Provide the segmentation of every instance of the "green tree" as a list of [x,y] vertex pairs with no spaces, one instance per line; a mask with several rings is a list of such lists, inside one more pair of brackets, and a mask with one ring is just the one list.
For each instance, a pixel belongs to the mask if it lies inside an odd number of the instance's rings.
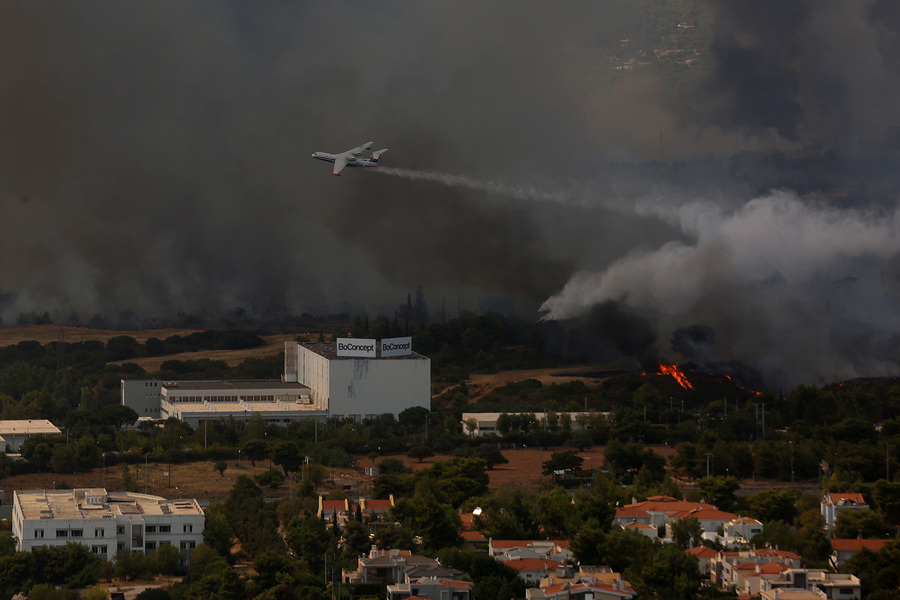
[[584,462],[584,458],[578,455],[575,450],[567,450],[562,452],[554,452],[548,460],[544,462],[542,467],[544,475],[551,475],[557,471],[580,469]]
[[329,549],[332,539],[323,520],[313,515],[294,518],[289,524],[287,534],[287,541],[290,547],[303,562],[311,572],[318,574],[324,573],[325,552]]
[[509,462],[496,444],[489,443],[485,443],[478,446],[474,452],[474,456],[485,461],[488,469],[492,470],[495,465],[500,464],[506,464]]
[[245,457],[251,461],[251,465],[255,467],[257,461],[264,460],[268,455],[268,448],[266,444],[263,440],[255,439],[250,439],[241,449],[241,455]]
[[700,574],[697,559],[674,545],[664,544],[656,553],[650,565],[643,569],[640,573],[641,586],[655,597],[676,600],[690,600],[696,597],[700,584]]
[[415,446],[410,449],[407,454],[408,457],[416,459],[420,463],[426,458],[434,456],[434,452],[428,446],[420,445],[419,446]]
[[697,517],[686,517],[688,518],[677,519],[671,523],[672,538],[675,545],[684,550],[701,545],[703,530]]
[[228,520],[224,507],[218,503],[213,503],[205,509],[205,523],[203,533],[203,539],[206,544],[210,546],[226,559],[230,557],[233,543],[233,532]]
[[732,511],[737,503],[736,491],[741,487],[736,477],[709,476],[698,480],[698,485],[706,501],[714,505],[720,510],[728,512]]
[[798,492],[784,488],[780,489],[770,488],[759,492],[751,496],[746,500],[750,515],[754,517],[763,523],[776,520],[780,520],[790,524],[794,522],[798,514],[796,503],[799,496]]
[[857,510],[842,510],[838,512],[832,532],[833,537],[840,539],[861,537],[865,539],[876,538],[887,538],[895,534],[895,528],[885,521],[881,515],[870,509],[859,509]]

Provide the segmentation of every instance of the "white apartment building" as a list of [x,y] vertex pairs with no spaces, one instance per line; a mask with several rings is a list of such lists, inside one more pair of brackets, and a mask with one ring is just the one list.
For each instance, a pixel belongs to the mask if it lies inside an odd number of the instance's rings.
[[92,489],[21,491],[14,492],[12,529],[17,542],[16,551],[30,551],[37,546],[62,546],[69,542],[81,543],[103,559],[112,560],[119,549],[142,553],[151,551],[164,544],[171,544],[180,550],[188,562],[193,549],[201,543],[205,520],[204,512],[195,499],[171,500],[156,496],[126,492],[108,493],[103,487]]

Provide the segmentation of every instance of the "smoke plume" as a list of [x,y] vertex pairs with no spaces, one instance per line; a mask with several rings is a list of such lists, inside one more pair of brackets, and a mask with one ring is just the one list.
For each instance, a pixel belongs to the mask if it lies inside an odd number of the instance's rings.
[[[388,313],[421,284],[432,306],[493,307],[556,319],[587,318],[589,332],[639,361],[654,353],[714,362],[739,361],[777,383],[892,372],[896,365],[898,259],[894,234],[900,153],[900,11],[892,0],[598,2],[569,5],[523,0],[511,11],[508,4],[490,1],[358,3],[341,0],[283,3],[162,1],[66,3],[0,2],[0,320],[7,325],[31,310],[62,321],[128,315],[147,324],[190,313],[212,319],[237,309],[250,316],[342,310]],[[391,149],[376,172],[348,168],[338,179],[311,152],[342,152],[369,140]]]

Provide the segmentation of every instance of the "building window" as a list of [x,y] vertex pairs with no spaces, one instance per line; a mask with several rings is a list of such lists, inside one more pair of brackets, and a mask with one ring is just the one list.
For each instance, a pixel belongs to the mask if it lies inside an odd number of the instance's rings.
[[120,542],[121,543],[117,543],[117,550],[122,550],[125,548],[125,544]]
[[44,538],[44,530],[42,529],[36,529],[34,533],[34,537],[37,538]]
[[93,545],[91,549],[93,554],[104,555],[108,554],[107,553],[107,546],[105,545]]
[[180,544],[180,549],[183,550],[190,549],[194,549],[196,544],[192,541],[182,541]]
[[147,551],[151,551],[156,549],[156,542],[149,542],[149,541],[145,543],[145,548]]
[[68,537],[68,530],[63,529],[60,529],[56,530],[56,537],[59,538],[64,538]]
[[183,529],[183,533],[187,533],[192,532],[192,524],[184,524]]
[[171,531],[171,526],[167,525],[160,525],[159,528],[159,532],[162,533],[170,533]]
[[152,533],[156,533],[157,529],[156,525],[146,525],[145,528],[145,532],[148,534]]
[[105,535],[105,529],[103,528],[96,528],[95,531],[95,537],[104,537]]
[[116,533],[120,535],[126,534],[125,533],[125,527],[123,526],[117,526],[116,529]]
[[71,537],[75,538],[79,538],[83,537],[83,530],[81,529],[73,529],[71,532]]

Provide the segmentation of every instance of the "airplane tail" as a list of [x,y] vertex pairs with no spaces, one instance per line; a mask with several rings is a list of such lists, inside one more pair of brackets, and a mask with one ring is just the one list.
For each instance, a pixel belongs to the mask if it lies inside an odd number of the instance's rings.
[[386,148],[379,150],[373,152],[370,160],[373,162],[378,162],[380,156],[384,153],[388,151],[388,150],[389,149]]

